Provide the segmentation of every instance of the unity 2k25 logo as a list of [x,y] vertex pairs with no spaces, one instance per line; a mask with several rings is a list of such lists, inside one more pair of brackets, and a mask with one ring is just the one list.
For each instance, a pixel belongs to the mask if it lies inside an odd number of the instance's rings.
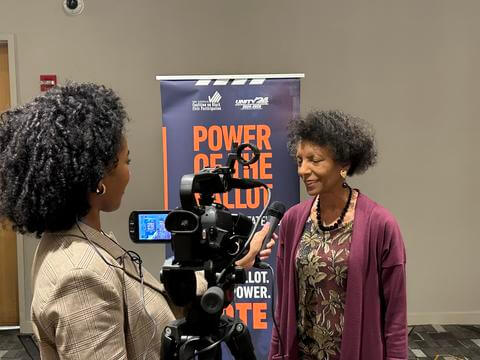
[[192,103],[192,111],[218,111],[222,110],[221,106],[220,101],[222,97],[218,91],[215,91],[214,95],[208,96],[208,100],[193,100]]
[[268,106],[269,104],[269,97],[256,97],[253,99],[238,99],[234,102],[236,107],[240,107],[240,110],[261,110],[264,106]]

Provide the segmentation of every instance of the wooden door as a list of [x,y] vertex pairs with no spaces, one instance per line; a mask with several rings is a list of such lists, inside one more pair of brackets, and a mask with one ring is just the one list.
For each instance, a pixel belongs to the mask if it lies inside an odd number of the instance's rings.
[[[19,310],[17,264],[16,235],[12,230],[10,224],[0,219],[0,326],[10,326],[19,324]],[[0,43],[0,113],[9,108],[10,104],[10,90],[7,43]]]
[[10,87],[9,76],[8,55],[8,50],[7,43],[2,43],[0,40],[0,113],[9,108],[10,104]]

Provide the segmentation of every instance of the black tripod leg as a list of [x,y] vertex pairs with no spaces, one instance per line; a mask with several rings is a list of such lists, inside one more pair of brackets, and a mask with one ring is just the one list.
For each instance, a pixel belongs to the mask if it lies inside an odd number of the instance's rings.
[[230,338],[226,342],[227,345],[231,353],[236,360],[257,360],[254,349],[248,329],[240,320],[235,320],[234,325],[234,330]]

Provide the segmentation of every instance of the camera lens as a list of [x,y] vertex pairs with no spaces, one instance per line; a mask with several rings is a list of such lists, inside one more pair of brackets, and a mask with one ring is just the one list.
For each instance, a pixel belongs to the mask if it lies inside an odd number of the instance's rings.
[[67,0],[66,3],[67,7],[72,10],[76,9],[78,6],[78,1],[76,0]]

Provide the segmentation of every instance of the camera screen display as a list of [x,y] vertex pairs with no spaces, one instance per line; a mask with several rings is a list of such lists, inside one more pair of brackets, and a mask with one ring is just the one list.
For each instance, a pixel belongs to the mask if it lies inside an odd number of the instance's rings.
[[165,229],[165,220],[168,214],[166,213],[151,213],[147,214],[143,213],[138,213],[138,237],[140,241],[157,240],[162,240],[167,241],[171,239],[171,233]]

